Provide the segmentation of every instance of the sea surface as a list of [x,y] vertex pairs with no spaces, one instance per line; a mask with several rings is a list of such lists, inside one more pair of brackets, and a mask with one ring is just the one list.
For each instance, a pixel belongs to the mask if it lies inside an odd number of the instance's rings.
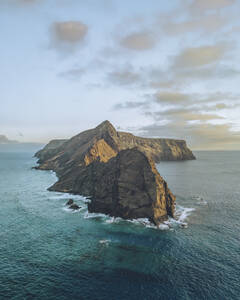
[[[195,152],[197,161],[175,162],[162,162],[157,166],[160,173],[167,181],[170,188],[177,197],[177,221],[171,220],[157,229],[143,220],[130,222],[111,218],[103,215],[87,213],[86,201],[83,197],[46,191],[57,179],[52,171],[38,171],[30,168],[36,164],[33,154],[41,145],[0,145],[0,299],[54,299],[59,300],[68,299],[107,299],[111,300],[140,299],[240,299],[240,152]],[[64,204],[71,197],[83,208],[76,212],[70,212]]]

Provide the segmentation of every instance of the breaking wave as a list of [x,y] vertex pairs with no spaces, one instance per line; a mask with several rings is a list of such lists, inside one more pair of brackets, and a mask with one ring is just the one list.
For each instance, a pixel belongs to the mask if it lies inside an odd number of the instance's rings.
[[175,218],[169,218],[169,219],[158,226],[157,226],[150,222],[147,218],[131,219],[126,219],[126,220],[119,217],[112,217],[108,215],[101,213],[89,213],[87,210],[84,214],[84,218],[87,219],[98,219],[102,220],[105,224],[111,224],[123,222],[129,222],[136,225],[141,225],[150,228],[161,230],[172,230],[179,227],[182,228],[186,228],[188,227],[188,223],[186,222],[188,218],[195,209],[196,208],[186,208],[181,206],[177,206],[176,211]]

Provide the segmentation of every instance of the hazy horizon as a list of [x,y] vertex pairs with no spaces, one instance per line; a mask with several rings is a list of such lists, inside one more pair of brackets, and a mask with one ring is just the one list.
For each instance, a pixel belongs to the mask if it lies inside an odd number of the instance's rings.
[[238,15],[240,8],[240,2],[235,0],[174,0],[170,2],[151,0],[147,2],[134,0],[129,3],[112,0],[90,0],[81,2],[74,0],[1,0],[0,5],[1,59],[1,70],[0,75],[3,104],[0,113],[0,134],[6,135],[12,141],[45,143],[54,138],[68,138],[97,125],[107,119],[120,131],[128,131],[138,136],[184,139],[192,150],[240,150],[240,95],[238,85],[240,72],[238,64],[240,54],[238,37],[240,32],[240,23]]

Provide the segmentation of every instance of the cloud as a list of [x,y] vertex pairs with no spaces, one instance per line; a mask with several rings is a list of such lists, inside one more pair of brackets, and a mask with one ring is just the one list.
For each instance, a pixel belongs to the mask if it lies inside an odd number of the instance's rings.
[[175,92],[158,92],[154,94],[155,101],[158,103],[176,104],[184,103],[190,100],[190,96],[187,94]]
[[190,147],[194,149],[205,150],[213,150],[240,149],[240,132],[236,132],[232,131],[232,126],[229,124],[210,124],[206,123],[196,124],[188,124],[185,122],[171,122],[165,125],[154,123],[150,125],[139,128],[142,136],[160,137],[164,137],[180,139],[185,139]]
[[195,147],[201,149],[240,149],[240,132],[235,132],[231,130],[231,125],[229,124],[222,124],[218,125],[208,124],[203,124],[200,126],[194,126],[191,131],[191,133],[195,138]]
[[72,80],[78,79],[85,73],[85,69],[84,69],[80,67],[76,67],[69,70],[65,71],[59,73],[58,76],[61,77]]
[[189,18],[185,21],[181,22],[177,22],[169,20],[165,21],[162,26],[163,32],[169,35],[177,35],[194,32],[198,31],[203,32],[211,33],[219,30],[227,24],[228,20],[228,18],[218,15],[209,15],[203,16],[199,18]]
[[226,48],[227,48],[225,44],[220,44],[218,45],[213,45],[197,47],[189,48],[184,49],[180,54],[175,57],[173,65],[173,68],[196,68],[211,64],[220,61],[224,56],[226,52]]
[[211,114],[207,113],[199,112],[199,108],[191,108],[187,109],[183,108],[179,108],[181,109],[169,109],[162,112],[156,113],[155,114],[159,116],[157,117],[161,119],[165,118],[170,119],[177,121],[179,120],[188,121],[199,121],[203,122],[213,120],[219,119],[223,119],[224,118],[220,116],[215,114]]
[[119,103],[113,106],[113,110],[127,109],[142,108],[147,108],[149,106],[148,103],[139,101],[127,101],[123,103]]
[[[150,101],[153,103],[171,105],[177,106],[182,106],[185,110],[187,106],[200,105],[204,105],[206,106],[201,106],[203,111],[203,108],[212,109],[234,108],[240,105],[240,94],[235,94],[224,92],[215,92],[205,94],[195,93],[186,93],[175,91],[172,92],[168,91],[159,91],[152,94],[145,94],[146,103]],[[208,104],[208,106],[205,105]]]
[[203,12],[203,13],[211,10],[215,10],[222,9],[229,6],[233,5],[236,1],[237,0],[194,0],[190,6],[190,9],[191,11],[196,13]]
[[67,50],[67,51],[75,49],[75,47],[82,44],[85,39],[86,36],[88,31],[88,26],[83,23],[79,21],[67,21],[63,22],[56,22],[52,24],[51,29],[51,45],[57,49],[60,50]]
[[220,109],[226,109],[230,107],[228,106],[227,105],[223,103],[218,103],[220,104],[217,104],[211,108],[215,110]]
[[71,43],[78,43],[82,41],[86,35],[88,30],[88,28],[86,25],[79,21],[68,21],[66,22],[56,22],[53,24],[53,28],[55,35],[56,39],[62,42]]
[[[215,114],[211,114],[208,112],[218,112],[224,110],[234,110],[240,106],[240,96],[227,93],[220,92],[208,94],[203,94],[191,93],[187,94],[179,92],[157,92],[157,93],[145,95],[145,101],[128,101],[119,103],[114,106],[114,109],[143,109],[144,115],[150,116],[156,120],[168,120],[199,121],[207,121],[219,119],[223,119],[223,117]],[[162,107],[161,111],[157,110]]]
[[130,70],[122,70],[120,71],[113,71],[109,73],[108,74],[108,79],[113,83],[119,85],[131,85],[136,83],[139,82],[140,78],[140,76],[139,74],[134,72]]
[[219,66],[216,65],[212,66],[206,66],[196,69],[197,68],[192,69],[182,70],[178,72],[177,77],[181,78],[190,79],[204,80],[205,78],[206,80],[213,79],[223,79],[235,77],[240,75],[240,70],[234,69],[234,68],[223,65]]
[[128,35],[122,38],[120,42],[121,46],[122,46],[128,49],[139,51],[143,51],[153,49],[156,43],[154,36],[153,35],[153,34],[148,31],[139,31],[141,32],[136,32]]
[[211,83],[211,81],[227,80],[231,80],[235,78],[240,76],[240,69],[237,70],[238,66],[229,66],[225,64],[216,62],[215,63],[207,65],[191,68],[179,68],[179,65],[176,66],[174,63],[164,72],[155,72],[155,70],[149,71],[142,71],[145,75],[145,84],[147,84],[152,88],[168,90],[178,90],[184,87],[187,87],[196,83],[202,82],[200,83],[206,82]]
[[[228,59],[227,52],[231,50],[230,43],[221,43],[214,45],[208,45],[197,47],[186,48],[180,51],[177,55],[168,57],[169,65],[165,70],[161,65],[147,66],[140,66],[134,69],[133,66],[129,67],[121,68],[108,73],[107,77],[112,83],[122,85],[134,85],[139,84],[139,88],[149,88],[169,90],[178,90],[183,87],[187,87],[199,82],[213,80],[224,80],[236,77],[240,75],[240,71],[237,67],[237,65],[229,65],[229,62],[224,58]],[[116,60],[116,55],[114,55],[115,60],[111,60],[113,65]],[[119,55],[119,58],[122,58],[123,54]],[[106,65],[109,61],[109,57],[105,64]]]

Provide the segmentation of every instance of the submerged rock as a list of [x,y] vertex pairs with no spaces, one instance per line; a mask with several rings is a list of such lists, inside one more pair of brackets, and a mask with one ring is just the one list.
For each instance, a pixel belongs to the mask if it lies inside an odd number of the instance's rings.
[[69,199],[66,204],[67,206],[68,204],[68,206],[73,204],[74,203],[73,199]]
[[73,210],[78,210],[82,207],[79,207],[78,205],[74,203],[70,205],[69,208]]

